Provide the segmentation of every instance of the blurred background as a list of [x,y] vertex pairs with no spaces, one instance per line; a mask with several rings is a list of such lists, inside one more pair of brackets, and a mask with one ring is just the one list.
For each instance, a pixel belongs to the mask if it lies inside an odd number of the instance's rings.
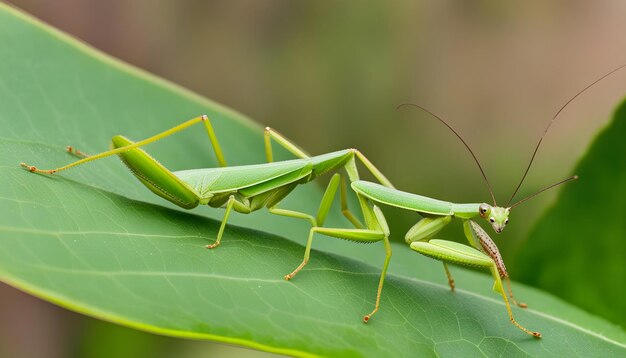
[[[464,202],[490,201],[479,171],[464,147],[445,127],[424,113],[412,109],[394,110],[399,103],[416,102],[449,121],[464,137],[480,159],[499,201],[505,204],[519,180],[537,142],[553,114],[578,91],[612,69],[626,62],[626,1],[526,1],[501,3],[496,1],[340,1],[336,2],[269,0],[263,1],[59,0],[54,1],[12,0],[13,5],[105,52],[244,113],[262,124],[275,128],[313,154],[356,146],[400,189],[449,201]],[[266,356],[262,353],[215,344],[158,337],[82,317],[16,291],[7,286],[0,286],[0,355],[38,357],[95,356],[167,356],[190,357],[214,355]],[[624,96],[625,70],[600,83],[571,105],[558,118],[545,139],[519,197],[573,174],[571,170],[598,130],[606,124],[617,102]],[[552,191],[516,209],[507,230],[497,241],[505,258],[514,256],[535,221],[555,199]],[[386,209],[395,240],[403,240],[403,234],[417,219],[414,215]],[[449,233],[460,242],[457,228]]]

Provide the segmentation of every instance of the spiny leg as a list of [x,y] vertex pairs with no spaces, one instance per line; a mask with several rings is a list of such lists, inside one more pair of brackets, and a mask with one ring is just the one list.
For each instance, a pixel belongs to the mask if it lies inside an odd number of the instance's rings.
[[25,163],[20,163],[21,166],[32,172],[44,174],[51,174],[68,169],[81,164],[113,155],[119,154],[145,145],[159,140],[200,122],[204,123],[208,135],[211,142],[220,166],[227,166],[220,147],[209,120],[207,116],[203,115],[184,122],[174,127],[143,140],[139,141],[127,146],[117,148],[87,157],[64,166],[58,168],[45,170],[39,169],[37,167],[28,165]]
[[514,298],[508,273],[502,257],[497,246],[485,231],[478,224],[471,220],[466,220],[464,223],[464,229],[466,236],[471,244],[477,249],[480,250],[492,258],[501,278],[505,280],[510,298],[514,304],[522,308],[527,308],[527,304],[518,301]]

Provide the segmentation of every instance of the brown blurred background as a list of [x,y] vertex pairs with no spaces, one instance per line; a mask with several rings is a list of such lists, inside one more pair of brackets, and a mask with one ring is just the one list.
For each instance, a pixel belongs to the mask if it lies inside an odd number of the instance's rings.
[[[462,133],[481,160],[500,202],[507,200],[518,181],[536,143],[554,112],[584,86],[626,61],[626,2],[622,1],[385,1],[354,0],[333,2],[272,0],[188,1],[11,0],[13,4],[105,52],[220,102],[277,129],[313,154],[357,146],[401,189],[450,201],[467,202],[490,200],[476,165],[456,138],[432,118],[415,110],[395,111],[396,105],[409,101],[419,103],[445,118]],[[266,355],[226,346],[158,337],[87,319],[0,285],[0,354],[11,356],[112,356],[147,356]],[[624,96],[625,70],[602,82],[566,109],[547,135],[522,192],[522,196],[566,176],[599,128],[606,124],[618,100]],[[533,223],[555,197],[551,192],[519,208],[500,244],[506,260],[523,242]],[[387,211],[397,241],[416,218],[394,210]]]

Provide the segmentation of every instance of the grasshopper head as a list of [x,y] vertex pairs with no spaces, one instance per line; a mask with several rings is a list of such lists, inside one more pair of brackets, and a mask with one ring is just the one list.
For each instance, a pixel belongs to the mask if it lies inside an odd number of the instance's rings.
[[506,208],[495,206],[491,206],[484,203],[479,206],[479,212],[480,216],[489,221],[491,225],[496,233],[501,233],[506,225],[508,224],[509,218],[510,208]]

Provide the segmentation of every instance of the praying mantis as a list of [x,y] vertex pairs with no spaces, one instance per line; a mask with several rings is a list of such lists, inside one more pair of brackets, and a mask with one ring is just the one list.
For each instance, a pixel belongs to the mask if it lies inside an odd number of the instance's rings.
[[[522,308],[527,306],[515,300],[503,260],[496,245],[484,230],[472,219],[478,216],[488,221],[496,233],[500,233],[508,223],[511,209],[538,194],[555,186],[578,178],[573,176],[549,186],[509,206],[528,173],[543,138],[557,116],[570,102],[596,83],[626,65],[608,73],[585,88],[569,100],[553,117],[538,143],[522,179],[505,207],[498,206],[486,176],[476,156],[460,135],[446,122],[421,106],[410,104],[429,113],[446,125],[463,143],[472,155],[482,174],[493,200],[493,205],[482,203],[458,204],[430,198],[398,190],[391,183],[371,161],[356,149],[347,149],[316,156],[311,156],[276,131],[268,127],[264,130],[264,144],[267,163],[241,166],[228,166],[210,120],[206,115],[197,117],[141,141],[134,142],[120,135],[112,137],[113,149],[90,156],[72,147],[67,147],[67,151],[82,158],[67,165],[54,169],[42,169],[23,163],[19,164],[32,173],[53,174],[89,162],[117,154],[139,181],[155,194],[185,209],[191,209],[199,205],[207,205],[225,210],[215,241],[205,247],[213,249],[220,245],[230,213],[234,210],[245,215],[266,207],[271,214],[305,220],[311,224],[302,262],[283,278],[290,280],[303,269],[308,262],[315,234],[366,243],[383,242],[385,257],[378,284],[374,309],[362,318],[366,324],[379,309],[383,285],[391,257],[390,231],[380,205],[394,206],[420,214],[423,218],[406,233],[405,238],[411,249],[423,255],[442,261],[450,288],[454,291],[454,282],[446,263],[451,263],[490,269],[494,280],[494,291],[501,294],[512,323],[527,334],[540,338],[541,333],[528,330],[515,320],[502,281],[506,282],[508,295],[513,303]],[[220,167],[176,171],[172,172],[139,147],[159,140],[199,123],[203,123],[218,163]],[[328,172],[334,172],[323,195],[316,215],[280,208],[280,202],[300,184],[305,184]],[[455,217],[463,221],[464,233],[471,246],[433,238]],[[355,228],[325,228],[324,223],[339,189],[342,213]],[[348,188],[344,177],[338,171],[345,168],[353,192],[357,198],[363,223],[348,209]],[[273,162],[272,142],[277,143],[294,155],[297,159]],[[357,160],[363,164],[379,183],[361,180],[357,166]]]

